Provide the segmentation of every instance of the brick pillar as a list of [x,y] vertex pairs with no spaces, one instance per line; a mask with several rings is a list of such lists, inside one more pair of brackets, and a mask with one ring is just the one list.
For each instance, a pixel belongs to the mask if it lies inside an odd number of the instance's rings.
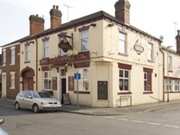
[[115,5],[115,17],[121,21],[126,24],[130,24],[130,6],[131,6],[128,0],[119,0],[115,3],[114,7]]
[[177,31],[176,42],[176,50],[178,51],[176,51],[179,55],[180,53],[180,30]]
[[37,15],[32,15],[29,17],[30,25],[30,35],[31,35],[44,31],[44,19],[40,17]]
[[49,13],[50,13],[51,27],[52,29],[57,27],[61,25],[61,20],[62,14],[60,10],[59,11],[58,6],[53,5],[53,7],[50,11]]

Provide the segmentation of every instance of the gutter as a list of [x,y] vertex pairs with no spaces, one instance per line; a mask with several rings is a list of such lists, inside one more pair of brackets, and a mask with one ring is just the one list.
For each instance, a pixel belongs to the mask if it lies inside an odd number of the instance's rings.
[[160,47],[160,51],[162,52],[163,56],[163,103],[165,100],[165,82],[164,78],[165,70],[165,55],[163,51],[161,45]]

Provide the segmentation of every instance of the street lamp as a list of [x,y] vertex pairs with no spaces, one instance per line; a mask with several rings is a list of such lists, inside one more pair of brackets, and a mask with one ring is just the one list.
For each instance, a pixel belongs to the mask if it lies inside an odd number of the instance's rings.
[[169,102],[169,49],[173,46],[167,46],[167,102]]

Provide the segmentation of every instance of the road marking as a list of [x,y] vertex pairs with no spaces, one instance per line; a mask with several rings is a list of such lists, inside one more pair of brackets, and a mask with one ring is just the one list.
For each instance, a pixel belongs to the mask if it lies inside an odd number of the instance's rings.
[[133,120],[131,120],[131,122],[136,123],[143,123],[143,121]]
[[106,116],[105,118],[110,119],[115,119],[115,118],[110,116]]
[[118,120],[126,121],[130,121],[128,119],[120,118],[118,118]]
[[152,125],[158,126],[162,124],[159,123],[147,122],[147,124]]
[[179,128],[179,126],[171,125],[165,125],[166,127],[175,128]]

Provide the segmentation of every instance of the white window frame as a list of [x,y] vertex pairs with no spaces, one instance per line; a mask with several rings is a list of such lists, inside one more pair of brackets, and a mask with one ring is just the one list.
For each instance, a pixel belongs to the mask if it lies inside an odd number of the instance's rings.
[[[79,91],[89,91],[89,69],[87,68],[79,68],[78,71],[79,74],[80,72],[81,78],[82,79],[78,80],[79,86]],[[74,87],[75,85],[75,89],[77,92],[77,80],[75,80],[74,85],[75,83]]]
[[119,33],[119,50],[118,50],[120,54],[127,54],[127,34],[120,32]]
[[172,63],[173,59],[172,61],[172,56],[168,56],[168,70],[171,71],[172,71],[172,66],[173,64]]
[[11,65],[14,65],[15,63],[15,47],[12,47],[11,50]]
[[43,41],[44,46],[43,44],[43,46],[44,58],[48,58],[49,56],[49,40],[47,40]]
[[166,91],[172,91],[172,80],[169,79],[169,83],[167,83],[167,78],[165,83],[166,85]]
[[25,45],[25,61],[28,62],[30,61],[30,45]]
[[10,89],[15,89],[15,72],[10,72],[11,78],[11,85]]
[[174,90],[176,91],[180,91],[180,81],[178,80],[174,80]]
[[6,51],[7,50],[3,49],[3,66],[7,65],[6,64]]
[[89,35],[88,30],[83,30],[85,31],[81,31],[81,50],[82,52],[90,50],[89,49]]
[[[130,92],[130,70],[126,69],[119,69],[119,91],[122,92]],[[122,85],[123,89],[120,89],[120,84],[121,86],[120,81],[121,80],[123,80],[123,83],[127,80],[128,80],[128,85],[127,83],[128,87],[127,85],[128,89],[125,89],[125,86],[126,84],[122,84],[123,86]],[[123,72],[123,76],[120,76],[120,72],[122,71]],[[128,72],[128,77],[125,76],[126,72]]]
[[148,60],[153,61],[153,49],[154,47],[152,43],[148,43]]
[[[51,71],[44,71],[43,74],[43,89],[46,90],[52,90],[52,80]],[[45,74],[47,74],[47,78],[46,75]]]

